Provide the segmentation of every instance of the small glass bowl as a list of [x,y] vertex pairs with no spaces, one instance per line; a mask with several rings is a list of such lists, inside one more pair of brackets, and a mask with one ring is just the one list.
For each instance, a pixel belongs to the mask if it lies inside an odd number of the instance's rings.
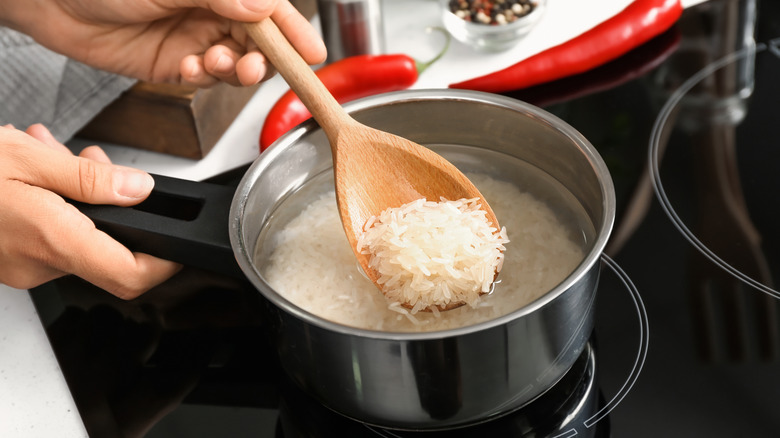
[[[453,3],[461,0],[440,0],[444,26],[454,38],[479,50],[496,52],[506,50],[517,44],[523,36],[532,29],[544,12],[547,0],[531,0],[535,5],[532,10],[525,15],[518,17],[514,21],[504,24],[487,24],[477,21],[469,21],[455,14],[451,8]],[[475,0],[462,0],[470,3]],[[488,3],[500,3],[495,0]]]

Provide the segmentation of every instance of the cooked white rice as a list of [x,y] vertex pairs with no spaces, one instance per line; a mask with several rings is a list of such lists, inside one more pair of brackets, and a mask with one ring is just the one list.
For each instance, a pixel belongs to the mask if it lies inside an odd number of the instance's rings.
[[496,272],[500,271],[507,238],[505,227],[499,232],[488,220],[478,198],[469,199],[430,201],[419,199],[396,208],[389,208],[368,220],[363,233],[358,236],[357,251],[370,256],[369,267],[378,274],[377,282],[390,302],[397,302],[409,306],[412,315],[423,309],[446,308],[451,304],[467,304],[474,307],[478,304],[480,294],[490,292]]
[[465,326],[492,319],[518,309],[544,294],[566,278],[583,259],[582,248],[570,238],[572,234],[545,204],[511,184],[482,175],[470,174],[469,178],[486,198],[501,224],[512,232],[512,242],[507,248],[499,281],[493,293],[480,296],[475,308],[464,306],[444,312],[420,312],[413,314],[397,303],[393,304],[362,274],[344,233],[336,207],[335,194],[330,192],[311,203],[276,236],[277,244],[264,270],[264,277],[277,292],[299,307],[323,318],[346,325],[375,330],[408,332],[440,330]]

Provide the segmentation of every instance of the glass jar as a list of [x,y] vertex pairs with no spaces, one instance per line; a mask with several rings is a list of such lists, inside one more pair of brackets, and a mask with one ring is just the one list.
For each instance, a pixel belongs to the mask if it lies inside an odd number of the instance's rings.
[[518,43],[524,35],[532,29],[544,12],[547,0],[440,0],[444,26],[454,38],[477,49],[485,51],[501,51],[509,49]]

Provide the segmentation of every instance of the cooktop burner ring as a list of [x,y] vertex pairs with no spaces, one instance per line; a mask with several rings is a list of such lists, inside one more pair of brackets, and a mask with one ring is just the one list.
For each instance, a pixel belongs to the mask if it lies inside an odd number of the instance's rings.
[[780,42],[780,38],[776,38],[767,43],[760,43],[749,45],[717,60],[701,69],[683,83],[672,93],[663,106],[652,128],[648,150],[648,160],[652,186],[660,205],[674,226],[691,245],[714,264],[745,284],[780,300],[780,291],[773,288],[747,275],[717,254],[698,238],[684,222],[673,206],[665,189],[660,175],[661,161],[661,152],[665,138],[666,131],[671,116],[686,95],[697,85],[717,71],[731,64],[762,52],[769,51],[780,58],[780,50],[777,46]]
[[634,362],[632,368],[627,377],[625,382],[614,396],[597,412],[583,423],[589,428],[608,415],[623,399],[628,393],[636,382],[646,360],[649,347],[649,321],[646,309],[638,290],[624,270],[613,260],[605,254],[602,254],[602,261],[616,276],[628,292],[635,306],[637,312],[639,333],[639,343]]

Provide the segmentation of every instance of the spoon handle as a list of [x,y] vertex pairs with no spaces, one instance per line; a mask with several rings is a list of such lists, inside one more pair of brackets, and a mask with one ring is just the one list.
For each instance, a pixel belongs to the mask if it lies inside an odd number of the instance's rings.
[[330,140],[335,140],[335,135],[343,125],[352,120],[310,67],[298,53],[271,19],[268,18],[256,23],[245,23],[245,27],[249,35],[256,43],[262,52],[298,96],[327,135]]

